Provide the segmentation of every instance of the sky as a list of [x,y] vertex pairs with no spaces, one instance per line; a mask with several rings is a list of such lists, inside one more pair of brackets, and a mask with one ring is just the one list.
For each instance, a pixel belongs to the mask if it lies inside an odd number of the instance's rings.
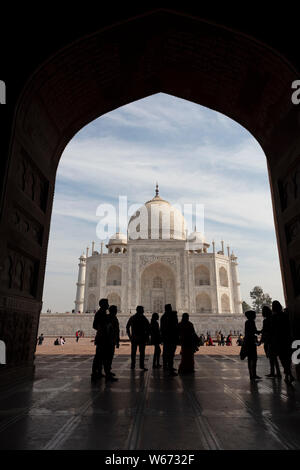
[[160,196],[173,204],[202,204],[204,209],[204,229],[206,240],[210,243],[215,240],[217,249],[221,249],[221,239],[238,257],[242,298],[251,305],[250,290],[257,285],[284,304],[283,293],[266,160],[263,150],[251,134],[236,122],[217,112],[182,99],[160,93],[122,107],[102,116],[80,130],[65,148],[58,168],[48,251],[42,311],[62,312],[71,311],[74,307],[78,269],[78,258],[94,240],[95,249],[100,252],[100,241],[96,232],[100,219],[96,209],[102,204],[111,204],[117,207],[119,196],[127,196],[129,206],[133,204],[142,205],[155,195],[155,183],[159,184]]

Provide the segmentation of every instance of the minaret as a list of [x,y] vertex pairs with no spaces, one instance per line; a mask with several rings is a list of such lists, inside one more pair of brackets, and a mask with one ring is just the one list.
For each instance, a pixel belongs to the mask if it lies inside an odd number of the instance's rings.
[[79,265],[78,278],[76,295],[75,306],[75,313],[79,313],[77,312],[83,313],[84,295],[85,286],[86,266],[86,257],[83,253],[79,258],[79,262],[78,267]]
[[240,287],[237,258],[234,254],[233,251],[230,258],[231,262],[232,282],[233,287],[234,301],[234,313],[242,314],[243,312],[242,307],[242,303]]

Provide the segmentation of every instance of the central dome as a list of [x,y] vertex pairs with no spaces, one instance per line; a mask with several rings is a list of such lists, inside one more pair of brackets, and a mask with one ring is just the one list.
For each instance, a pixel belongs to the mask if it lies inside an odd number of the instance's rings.
[[159,195],[158,185],[156,185],[156,195],[137,210],[129,220],[128,229],[128,236],[129,240],[145,239],[158,240],[186,240],[186,222],[181,212],[167,201],[161,198]]

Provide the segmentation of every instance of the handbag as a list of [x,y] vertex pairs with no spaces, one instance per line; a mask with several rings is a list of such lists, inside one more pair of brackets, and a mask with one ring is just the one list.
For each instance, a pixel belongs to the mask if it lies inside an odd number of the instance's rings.
[[240,359],[243,360],[247,357],[248,354],[248,350],[245,340],[244,340],[241,347],[240,354]]

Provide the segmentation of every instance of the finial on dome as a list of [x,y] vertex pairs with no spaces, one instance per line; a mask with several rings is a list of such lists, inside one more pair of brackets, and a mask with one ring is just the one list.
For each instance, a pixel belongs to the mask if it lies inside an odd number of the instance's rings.
[[156,192],[155,190],[156,194],[156,197],[159,196],[159,189],[158,182],[156,182]]

